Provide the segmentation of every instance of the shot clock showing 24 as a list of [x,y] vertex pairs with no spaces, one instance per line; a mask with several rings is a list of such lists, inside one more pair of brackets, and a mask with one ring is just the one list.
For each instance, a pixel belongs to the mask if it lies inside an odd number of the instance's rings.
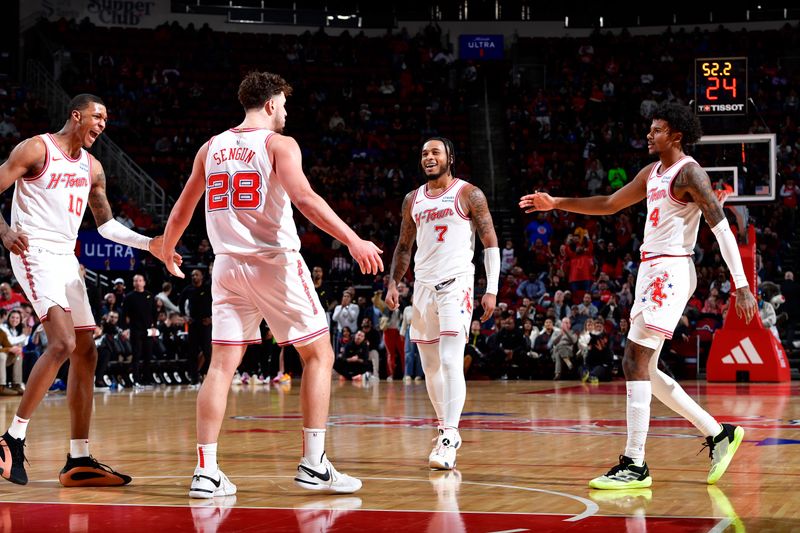
[[725,115],[742,115],[747,113],[748,96],[747,91],[747,57],[732,57],[730,58],[697,58],[695,64],[695,96],[694,100],[695,112],[698,116]]

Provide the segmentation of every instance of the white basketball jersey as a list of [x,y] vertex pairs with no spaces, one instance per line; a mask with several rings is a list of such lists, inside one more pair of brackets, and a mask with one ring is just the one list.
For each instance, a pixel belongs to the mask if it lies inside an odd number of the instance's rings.
[[271,250],[278,251],[298,251],[301,246],[293,217],[291,202],[286,192],[274,178],[273,171],[266,148],[273,130],[247,128],[228,130],[210,140],[205,164],[206,178],[206,222],[209,239],[216,254],[252,254]]
[[475,230],[472,220],[463,213],[458,203],[458,198],[467,183],[455,178],[450,186],[441,193],[435,196],[429,195],[424,184],[416,190],[412,202],[412,216],[417,228],[416,239],[417,245],[414,270],[415,278],[423,283],[434,284],[465,274],[474,274],[474,267],[473,263]]
[[641,249],[643,256],[662,255],[684,256],[692,254],[696,242],[701,214],[700,208],[693,202],[685,202],[676,198],[672,192],[672,185],[675,178],[684,166],[696,162],[692,157],[685,156],[670,167],[660,173],[661,162],[654,165],[647,181],[647,206],[648,210],[643,242]]
[[28,236],[29,246],[42,248],[53,252],[69,253],[74,251],[78,234],[91,186],[91,159],[87,151],[82,148],[77,159],[73,159],[63,152],[50,134],[40,135],[46,147],[46,162],[37,176],[27,176],[16,181],[11,211],[11,228]]

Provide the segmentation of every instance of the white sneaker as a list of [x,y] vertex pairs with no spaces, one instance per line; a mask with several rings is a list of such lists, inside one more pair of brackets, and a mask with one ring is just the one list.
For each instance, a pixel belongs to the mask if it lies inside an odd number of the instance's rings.
[[445,428],[440,426],[438,429],[439,434],[434,447],[429,456],[429,468],[434,469],[452,470],[456,467],[456,450],[461,446],[461,439],[458,430],[454,428],[447,428],[447,436]]
[[201,498],[206,499],[221,496],[230,496],[236,494],[237,488],[227,477],[222,471],[218,469],[216,475],[207,475],[203,469],[196,468],[193,476],[189,494],[190,498]]
[[295,484],[299,487],[309,490],[331,493],[353,493],[359,490],[362,486],[362,482],[358,479],[338,472],[323,453],[321,465],[313,466],[304,456],[297,468],[297,474],[294,480]]

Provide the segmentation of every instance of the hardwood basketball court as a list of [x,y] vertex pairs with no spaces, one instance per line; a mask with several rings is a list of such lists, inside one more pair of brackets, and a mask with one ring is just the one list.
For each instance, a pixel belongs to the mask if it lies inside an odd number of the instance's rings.
[[[685,389],[720,420],[744,425],[745,440],[728,472],[714,488],[705,484],[709,460],[695,429],[654,400],[646,457],[654,480],[652,488],[623,492],[590,490],[586,482],[614,464],[625,443],[625,382],[591,385],[574,382],[469,382],[462,427],[463,442],[456,472],[432,472],[426,467],[435,425],[424,383],[373,382],[366,385],[334,382],[327,451],[337,469],[362,478],[364,488],[352,496],[321,496],[296,489],[291,480],[301,453],[299,381],[288,386],[241,385],[233,389],[220,443],[219,463],[239,489],[237,496],[211,501],[190,501],[187,492],[195,461],[194,405],[197,391],[184,386],[96,393],[91,450],[98,459],[135,478],[129,487],[97,489],[64,489],[56,481],[68,449],[68,410],[64,394],[48,395],[32,419],[27,441],[29,485],[0,484],[0,531],[200,531],[482,531],[776,531],[800,530],[800,497],[794,486],[800,479],[800,407],[791,400],[800,388],[798,384],[712,384],[684,382]],[[0,399],[0,420],[7,424],[16,409],[18,399]]]

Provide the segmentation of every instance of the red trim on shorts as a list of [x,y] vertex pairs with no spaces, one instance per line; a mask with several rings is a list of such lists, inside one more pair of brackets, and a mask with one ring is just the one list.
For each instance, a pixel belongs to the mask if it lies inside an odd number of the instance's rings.
[[329,331],[328,326],[318,331],[297,339],[294,339],[283,342],[278,342],[278,346],[284,346],[301,342],[315,338],[321,336]]
[[31,268],[26,255],[21,255],[21,260],[25,268],[26,272],[26,278],[28,281],[31,293],[31,296],[34,301],[39,299],[36,293],[35,285],[31,271]]
[[454,337],[459,335],[461,333],[458,331],[451,331],[447,330],[449,331],[441,331],[440,333],[440,337],[443,336],[452,336]]
[[50,159],[50,154],[48,145],[46,141],[42,140],[46,150],[45,157],[45,163],[41,171],[37,175],[29,177],[23,177],[23,180],[27,182],[34,181],[38,179],[44,175],[46,171],[49,167]]
[[467,215],[463,214],[459,206],[460,206],[459,199],[462,193],[466,187],[466,184],[460,188],[458,193],[456,196],[454,203],[456,212],[461,218],[466,220],[470,220],[470,219]]
[[262,339],[258,339],[237,341],[219,340],[212,340],[211,342],[212,344],[229,346],[241,346],[245,345],[258,344],[262,343]]
[[94,325],[86,325],[84,326],[76,326],[75,325],[74,330],[79,331],[86,331],[93,330],[98,326]]
[[301,258],[297,260],[297,271],[301,281],[303,290],[311,307],[313,314],[316,315],[320,312],[319,311],[315,303],[308,285],[304,276],[305,273],[303,265],[303,259]]
[[74,163],[80,161],[83,154],[81,148],[81,152],[78,157],[74,159],[67,155],[58,144],[50,133],[45,134],[50,138],[51,141],[54,145],[61,153],[67,161]]
[[662,328],[645,323],[645,328],[664,334],[666,339],[671,339],[673,335],[673,332],[668,331]]
[[412,337],[411,342],[418,344],[436,344],[440,343],[438,338],[434,340],[425,340],[413,339]]
[[691,257],[691,254],[681,255],[659,254],[648,257],[646,257],[647,252],[642,251],[640,255],[641,262],[649,261],[660,258],[668,257],[672,258],[673,257],[677,258],[682,257]]
[[454,178],[452,183],[443,191],[437,195],[433,196],[428,194],[426,185],[422,185],[423,192],[425,196],[430,199],[435,199],[439,198],[445,194],[451,189],[460,181],[458,178]]

